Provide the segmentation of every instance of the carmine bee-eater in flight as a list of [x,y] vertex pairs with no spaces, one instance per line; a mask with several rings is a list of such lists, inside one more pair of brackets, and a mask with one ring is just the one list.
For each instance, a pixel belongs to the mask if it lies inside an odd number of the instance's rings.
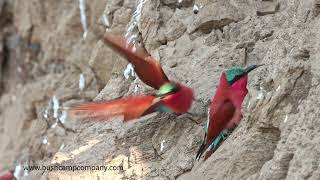
[[121,36],[107,32],[104,34],[104,42],[113,49],[121,54],[132,64],[137,75],[144,83],[158,90],[157,94],[149,95],[140,95],[121,98],[109,101],[91,102],[87,102],[74,105],[69,108],[69,112],[73,115],[85,118],[90,118],[102,120],[108,120],[113,117],[118,116],[123,116],[125,121],[129,121],[154,112],[165,112],[186,113],[190,108],[194,99],[192,89],[179,83],[170,81],[165,74],[159,62],[154,58],[142,47],[137,47]]
[[244,69],[238,67],[229,69],[222,73],[220,77],[220,81],[214,97],[210,106],[207,125],[205,134],[203,142],[197,154],[196,158],[199,159],[204,152],[205,154],[204,159],[206,160],[212,153],[216,151],[219,146],[223,141],[232,131],[240,122],[242,117],[241,108],[244,99],[248,92],[247,87],[248,73],[262,65],[252,65]]

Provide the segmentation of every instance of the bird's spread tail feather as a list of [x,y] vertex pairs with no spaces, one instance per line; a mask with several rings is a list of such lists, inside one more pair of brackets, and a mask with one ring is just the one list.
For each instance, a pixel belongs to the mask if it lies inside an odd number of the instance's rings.
[[199,160],[205,149],[206,144],[204,143],[206,142],[203,142],[198,151],[196,157],[197,160]]
[[206,142],[207,134],[205,134],[202,144],[199,149],[196,156],[196,159],[199,160],[204,151],[206,147]]

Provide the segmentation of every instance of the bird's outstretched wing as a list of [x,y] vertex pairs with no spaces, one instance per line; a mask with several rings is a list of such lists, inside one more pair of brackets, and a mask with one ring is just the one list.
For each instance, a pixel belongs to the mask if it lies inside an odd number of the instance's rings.
[[75,104],[69,107],[68,110],[71,116],[83,119],[88,119],[100,120],[104,121],[105,120],[109,120],[113,117],[118,116],[123,116],[124,121],[129,121],[138,118],[153,104],[156,97],[152,96],[134,96],[108,101],[92,102],[88,102]]
[[129,42],[123,37],[119,35],[110,33],[111,32],[106,32],[104,36],[104,42],[113,49],[115,50],[125,57],[129,62],[133,64],[135,72],[144,83],[156,89],[158,89],[165,83],[169,82],[169,80],[165,74],[159,62],[150,55],[145,49],[141,47],[137,47],[133,44]]

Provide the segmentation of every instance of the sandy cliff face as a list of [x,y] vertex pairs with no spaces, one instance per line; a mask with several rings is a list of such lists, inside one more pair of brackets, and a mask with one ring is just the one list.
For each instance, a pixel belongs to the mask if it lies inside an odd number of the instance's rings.
[[[253,1],[219,0],[214,1],[198,0],[137,0],[136,2],[128,0],[85,1],[86,26],[81,23],[79,1],[0,0],[0,78],[1,82],[0,99],[0,170],[14,168],[18,165],[48,165],[56,163],[63,165],[123,165],[125,171],[89,172],[91,171],[71,172],[60,171],[52,172],[33,171],[23,178],[60,178],[77,177],[111,179],[115,178],[148,179],[152,178],[171,179],[318,179],[320,175],[319,161],[320,157],[319,121],[320,69],[319,63],[320,53],[320,1],[314,0]],[[149,52],[159,59],[167,75],[172,79],[187,84],[194,89],[196,100],[191,111],[194,117],[187,115],[158,114],[144,117],[135,122],[123,124],[117,119],[109,123],[76,121],[64,117],[64,113],[56,109],[72,103],[87,100],[97,100],[108,99],[151,91],[148,87],[133,77],[125,78],[123,73],[128,63],[102,43],[101,38],[106,28],[124,34],[135,41],[143,44]],[[244,117],[240,125],[212,157],[205,162],[195,160],[195,155],[203,137],[208,105],[214,93],[221,72],[229,67],[262,64],[267,64],[250,74],[248,87],[249,93],[243,107]],[[87,35],[83,37],[85,26],[88,30]],[[78,86],[84,82],[84,88]],[[199,124],[190,119],[196,119]]]

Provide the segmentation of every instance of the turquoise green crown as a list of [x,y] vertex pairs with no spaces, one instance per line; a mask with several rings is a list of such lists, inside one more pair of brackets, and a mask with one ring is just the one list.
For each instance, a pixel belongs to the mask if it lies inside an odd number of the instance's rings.
[[236,78],[245,74],[246,74],[246,71],[243,69],[239,67],[233,67],[235,68],[231,68],[225,71],[226,77],[228,82],[233,82]]
[[158,96],[162,96],[164,95],[173,93],[177,91],[178,87],[174,84],[170,83],[167,83],[161,86],[156,94]]

